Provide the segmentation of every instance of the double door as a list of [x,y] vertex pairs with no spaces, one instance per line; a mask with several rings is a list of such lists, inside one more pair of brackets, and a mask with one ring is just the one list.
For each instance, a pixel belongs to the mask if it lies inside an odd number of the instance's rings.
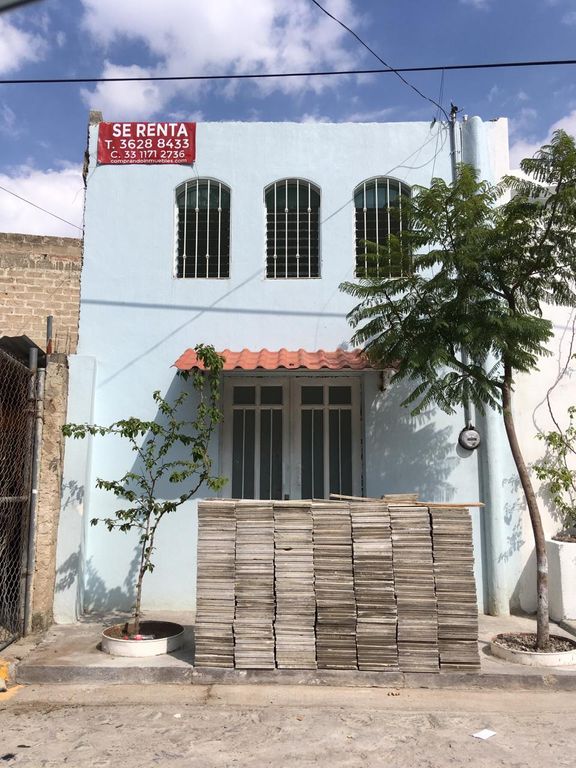
[[358,495],[362,491],[360,444],[360,389],[358,377],[325,377],[320,375],[312,377],[226,377],[224,387],[223,471],[229,482],[226,493],[234,498],[275,499],[328,498],[331,493]]

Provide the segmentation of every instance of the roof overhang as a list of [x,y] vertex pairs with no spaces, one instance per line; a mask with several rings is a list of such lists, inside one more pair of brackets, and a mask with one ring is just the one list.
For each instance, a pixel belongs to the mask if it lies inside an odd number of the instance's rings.
[[[347,351],[340,349],[332,351],[319,350],[315,351],[281,349],[274,351],[264,348],[259,350],[244,349],[240,351],[225,349],[219,353],[224,359],[223,371],[243,370],[247,371],[306,370],[311,371],[328,370],[333,371],[352,370],[356,371],[367,370],[380,370],[374,367],[360,349]],[[179,371],[188,371],[194,369],[204,370],[204,364],[198,358],[194,349],[189,347],[173,364]]]

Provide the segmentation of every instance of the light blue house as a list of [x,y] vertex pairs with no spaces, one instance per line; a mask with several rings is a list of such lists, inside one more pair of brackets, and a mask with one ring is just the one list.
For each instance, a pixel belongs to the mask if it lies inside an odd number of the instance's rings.
[[[390,386],[387,373],[367,368],[349,344],[351,330],[345,318],[354,301],[339,291],[340,282],[365,274],[364,239],[385,243],[388,233],[404,226],[402,203],[414,185],[428,185],[433,175],[451,180],[452,164],[448,126],[441,123],[336,124],[316,123],[203,123],[196,126],[196,158],[193,164],[99,164],[96,156],[101,115],[92,113],[86,163],[85,240],[78,354],[70,358],[69,421],[105,424],[130,415],[155,418],[151,391],[173,394],[183,385],[175,373],[194,362],[188,350],[201,341],[227,351],[227,368],[222,377],[223,422],[212,447],[216,469],[230,479],[222,495],[249,498],[325,498],[332,492],[372,496],[416,490],[427,501],[485,502],[485,509],[474,508],[476,571],[480,608],[506,612],[520,569],[513,537],[517,519],[514,491],[503,480],[512,475],[498,416],[474,417],[483,441],[477,450],[463,450],[457,441],[466,419],[433,412],[414,419],[400,404],[405,393],[400,386]],[[63,502],[60,524],[55,618],[69,622],[83,611],[131,607],[135,540],[89,525],[89,519],[111,514],[116,498],[94,488],[95,477],[116,478],[131,467],[132,455],[122,444],[97,439],[67,443]],[[191,502],[164,521],[159,533],[156,569],[145,584],[144,609],[193,609],[195,604],[196,502]],[[495,181],[508,167],[507,121],[484,122],[475,116],[456,125],[456,159],[475,164],[484,178]]]

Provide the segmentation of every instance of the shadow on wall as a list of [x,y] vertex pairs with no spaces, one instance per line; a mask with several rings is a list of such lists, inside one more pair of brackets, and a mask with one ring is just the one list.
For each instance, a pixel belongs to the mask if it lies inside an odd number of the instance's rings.
[[[134,544],[136,532],[130,535],[118,531],[106,532],[100,522],[97,526],[103,530],[97,532],[89,525],[86,532],[87,542],[86,546],[88,558],[84,564],[84,574],[81,574],[82,560],[79,552],[73,554],[58,568],[56,589],[61,592],[71,588],[77,579],[83,586],[83,603],[85,613],[98,613],[115,610],[124,611],[132,609],[135,599],[135,590],[140,558],[140,547]],[[105,568],[105,555],[90,556],[94,551],[92,544],[96,535],[101,543],[103,536],[114,537],[114,552],[121,552],[127,570],[122,585],[111,588],[106,587]],[[156,483],[155,494],[158,499],[174,499],[187,490],[191,485],[170,483],[166,476]],[[117,480],[127,472],[139,475],[145,470],[141,458],[135,454],[133,464],[129,465],[130,455],[123,454],[129,460],[124,466],[119,459],[116,476],[105,476],[105,480]],[[182,377],[175,376],[164,396],[168,402],[173,403],[185,387],[192,387]],[[64,506],[81,503],[84,497],[84,489],[71,481],[67,489]],[[122,503],[112,492],[98,491],[99,495],[104,495],[107,499],[106,511],[99,515],[112,517],[114,510],[120,507]],[[181,408],[180,417],[184,419],[194,418],[197,400],[192,392]],[[188,457],[190,448],[177,444],[164,458],[167,462]],[[157,424],[166,424],[166,416],[158,410],[153,419]],[[217,443],[215,438],[210,452],[214,460],[214,468],[217,468]],[[215,495],[206,485],[199,491],[204,499]],[[149,431],[142,439],[142,444],[153,436]],[[135,413],[125,413],[122,418],[142,415]],[[109,437],[101,436],[94,438],[105,442]],[[96,516],[88,511],[90,517]]]
[[533,547],[522,571],[518,577],[510,599],[510,607],[511,611],[516,611],[520,610],[531,614],[536,612],[537,608],[537,590],[536,585],[537,577],[535,552]]
[[[191,393],[185,401],[176,415],[178,419],[191,420],[195,418],[198,398],[193,389],[192,384],[179,375],[175,375],[166,393],[163,395],[166,401],[172,404],[181,393],[187,389]],[[156,496],[161,499],[175,499],[190,488],[190,484],[195,482],[196,476],[192,477],[188,483],[180,484],[168,482],[169,472],[156,483],[155,490]],[[190,458],[191,448],[177,443],[164,458],[166,462]],[[210,452],[213,462],[212,468],[215,473],[218,467],[218,428],[216,428],[210,446]],[[141,460],[138,456],[129,471],[137,475],[142,473],[144,468]],[[217,495],[205,484],[199,491],[199,495],[203,498],[210,498]],[[155,423],[165,426],[167,425],[167,418],[159,409],[153,419]],[[142,440],[142,445],[151,438],[152,434],[148,432]]]
[[129,565],[129,569],[123,583],[123,587],[108,588],[93,566],[91,557],[86,563],[84,613],[100,613],[113,610],[124,611],[132,611],[136,596],[135,588],[140,558],[140,547],[135,547],[133,557]]
[[82,508],[84,502],[85,494],[84,486],[74,480],[71,480],[63,484],[62,489],[62,511],[72,507]]
[[[135,585],[139,562],[139,547],[134,547],[134,556],[130,563],[128,572],[122,587],[107,588],[103,579],[99,576],[90,559],[85,565],[84,613],[100,613],[108,611],[132,611],[135,599]],[[64,592],[71,588],[80,577],[81,569],[81,556],[79,551],[69,556],[56,571],[56,592]]]
[[56,576],[55,591],[59,593],[67,591],[72,588],[79,578],[81,569],[81,555],[79,550],[69,556],[56,570]]
[[372,493],[384,494],[389,493],[418,492],[421,499],[439,501],[452,501],[456,488],[447,480],[458,462],[455,452],[454,432],[451,426],[438,428],[431,409],[417,416],[411,415],[410,408],[400,405],[411,390],[409,382],[398,382],[389,387],[384,393],[377,392],[369,409],[366,454],[367,477],[371,479]]
[[504,505],[503,517],[507,532],[505,549],[498,556],[499,562],[509,562],[521,549],[525,543],[523,527],[523,506],[522,502],[523,494],[520,481],[518,475],[515,474],[503,479],[502,484],[507,500]]

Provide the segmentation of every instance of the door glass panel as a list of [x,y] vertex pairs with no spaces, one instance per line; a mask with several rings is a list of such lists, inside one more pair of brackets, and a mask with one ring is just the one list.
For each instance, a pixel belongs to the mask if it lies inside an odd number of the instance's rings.
[[283,390],[281,386],[261,386],[261,405],[282,405],[283,399]]
[[282,411],[277,409],[261,410],[260,422],[260,499],[282,499]]
[[302,463],[301,468],[302,498],[324,498],[324,415],[322,410],[308,410],[301,411],[301,455]]
[[302,386],[301,391],[301,403],[304,405],[323,405],[323,398],[324,388],[321,386]]
[[[233,414],[233,450],[232,473],[232,497],[237,498],[254,498],[255,425],[255,410],[245,410],[235,410]],[[238,389],[251,389],[249,388],[234,388]]]
[[351,386],[331,386],[329,389],[329,405],[350,405],[352,401]]
[[347,495],[352,495],[352,444],[351,411],[347,409],[332,409],[329,415],[329,479],[330,493],[337,493]]
[[246,405],[255,404],[255,397],[256,389],[252,386],[235,386],[233,392],[233,405]]

